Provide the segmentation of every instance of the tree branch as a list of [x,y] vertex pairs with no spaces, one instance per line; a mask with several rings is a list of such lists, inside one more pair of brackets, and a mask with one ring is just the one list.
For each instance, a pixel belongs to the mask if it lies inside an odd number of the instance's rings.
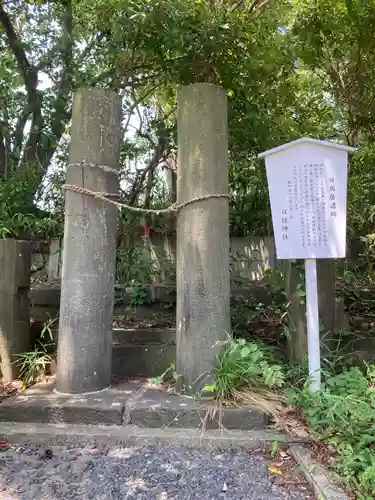
[[8,14],[4,9],[2,3],[0,3],[0,22],[5,32],[10,50],[11,50],[16,60],[26,88],[30,101],[34,100],[37,86],[37,70],[29,62],[20,40],[16,33],[12,23]]
[[160,84],[156,84],[143,94],[137,99],[135,96],[134,89],[132,89],[132,96],[134,100],[134,103],[127,109],[128,117],[124,127],[124,132],[126,132],[129,125],[130,120],[132,116],[133,111],[137,108],[138,113],[139,113],[138,108],[139,104],[141,103],[150,95],[160,86]]
[[65,11],[62,17],[63,33],[61,40],[61,55],[63,67],[60,80],[57,85],[57,95],[54,104],[54,112],[52,117],[51,126],[56,141],[59,141],[69,118],[68,108],[68,103],[72,89],[73,81],[73,21],[72,4],[71,0],[65,0],[62,2],[65,6]]
[[39,142],[36,153],[41,169],[44,173],[48,167],[68,123],[71,117],[71,109],[69,109],[69,104],[73,82],[73,39],[72,34],[73,28],[72,5],[71,0],[63,0],[62,3],[66,7],[61,20],[63,27],[63,32],[59,42],[62,62],[62,69],[60,78],[56,85],[57,94],[52,107],[53,110],[50,123],[52,135],[44,136],[42,141]]
[[134,204],[141,190],[146,177],[149,172],[154,170],[158,165],[163,156],[164,150],[166,144],[165,137],[159,136],[158,143],[152,156],[146,167],[140,174],[134,186],[130,195],[129,204]]
[[3,125],[4,124],[0,123],[0,181],[6,176],[7,170],[6,146],[5,141],[5,135],[3,132]]
[[31,107],[26,104],[19,117],[15,126],[13,136],[13,140],[12,161],[16,167],[18,165],[20,158],[22,147],[24,130],[26,123],[32,112]]
[[37,90],[38,78],[38,73],[36,68],[30,64],[27,58],[21,42],[15,31],[9,15],[5,11],[2,4],[0,4],[0,22],[5,32],[7,39],[9,48],[15,57],[19,70],[25,84],[28,100],[26,106],[26,110],[23,111],[18,123],[20,129],[23,123],[24,127],[26,113],[28,117],[32,112],[32,122],[29,137],[25,147],[22,162],[29,162],[34,160],[38,144],[42,133],[43,121],[41,110],[41,100]]

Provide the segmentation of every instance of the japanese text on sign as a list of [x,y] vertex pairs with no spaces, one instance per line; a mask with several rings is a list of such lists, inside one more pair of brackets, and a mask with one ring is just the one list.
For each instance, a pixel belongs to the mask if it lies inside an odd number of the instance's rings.
[[347,156],[346,152],[332,150],[331,158],[322,157],[313,162],[299,161],[298,155],[294,158],[289,149],[267,159],[267,173],[277,254],[278,259],[335,258],[344,257],[346,248],[346,191],[347,173],[346,162]]

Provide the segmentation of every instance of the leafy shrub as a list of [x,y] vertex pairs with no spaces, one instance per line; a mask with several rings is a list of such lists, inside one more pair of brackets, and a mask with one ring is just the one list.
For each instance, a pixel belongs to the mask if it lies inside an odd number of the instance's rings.
[[40,182],[38,170],[30,167],[13,171],[7,178],[0,183],[0,238],[11,237],[29,238],[30,237],[39,237],[43,238],[54,237],[61,235],[63,226],[62,215],[61,210],[54,213],[42,210],[36,206],[33,193],[37,191]]
[[127,285],[138,283],[150,283],[154,281],[162,281],[165,277],[170,283],[175,283],[176,277],[175,265],[166,266],[165,270],[161,271],[161,265],[168,260],[168,256],[161,246],[153,245],[153,256],[147,255],[147,253],[141,244],[130,243],[130,244],[120,246],[117,250],[116,261],[116,284]]
[[152,280],[152,262],[145,258],[143,249],[139,246],[132,244],[122,245],[117,251],[116,282],[119,284],[126,285],[131,284],[134,282],[147,283]]
[[315,437],[335,446],[337,454],[333,466],[343,481],[356,492],[361,499],[372,499],[375,495],[375,449],[372,445],[375,441],[375,388],[373,383],[375,378],[375,372],[373,368],[368,368],[367,372],[357,367],[352,367],[335,376],[326,375],[323,389],[313,394],[307,386],[295,393],[293,402],[302,410],[311,431]]
[[134,307],[149,303],[150,299],[148,294],[147,289],[143,284],[134,282],[132,287],[131,298],[130,303],[132,307]]
[[225,344],[223,351],[219,356],[215,372],[215,384],[211,389],[217,393],[218,397],[229,398],[233,398],[236,391],[246,388],[257,387],[266,387],[271,389],[280,388],[283,386],[285,380],[282,366],[276,363],[274,359],[274,351],[270,348],[260,343],[248,342],[243,339],[229,339]]

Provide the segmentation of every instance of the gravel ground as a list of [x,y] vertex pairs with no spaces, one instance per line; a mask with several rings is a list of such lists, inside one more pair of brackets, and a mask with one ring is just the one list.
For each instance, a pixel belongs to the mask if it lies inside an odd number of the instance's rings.
[[49,500],[60,499],[103,500],[130,499],[159,500],[199,500],[237,499],[248,500],[304,500],[311,497],[303,488],[298,490],[286,489],[275,485],[267,470],[267,460],[260,454],[243,451],[226,451],[195,449],[178,446],[106,447],[90,445],[78,447],[56,447],[50,450],[30,445],[18,448],[11,448],[0,453],[0,500]]

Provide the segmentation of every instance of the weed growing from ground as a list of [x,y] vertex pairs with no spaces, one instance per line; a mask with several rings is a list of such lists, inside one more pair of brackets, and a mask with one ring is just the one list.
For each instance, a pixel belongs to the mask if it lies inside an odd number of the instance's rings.
[[44,345],[39,345],[33,350],[29,352],[18,354],[15,363],[20,369],[20,375],[19,377],[22,382],[22,389],[25,390],[29,386],[37,381],[42,376],[46,374],[53,359],[46,351]]
[[224,344],[222,352],[218,357],[217,364],[214,375],[214,384],[211,386],[207,386],[202,390],[215,392],[217,397],[227,399],[234,399],[234,394],[244,388],[262,388],[274,389],[281,388],[285,382],[285,378],[282,365],[277,363],[274,350],[265,344],[253,342],[248,342],[243,339],[234,339],[230,338]]
[[310,431],[315,438],[334,446],[336,453],[332,466],[338,475],[338,479],[355,492],[360,499],[369,500],[375,498],[375,388],[373,383],[375,379],[375,367],[367,367],[363,369],[356,367],[350,367],[336,375],[324,374],[324,382],[321,390],[315,393],[310,392],[307,385],[301,389],[295,391],[292,402],[301,410],[307,421]]

